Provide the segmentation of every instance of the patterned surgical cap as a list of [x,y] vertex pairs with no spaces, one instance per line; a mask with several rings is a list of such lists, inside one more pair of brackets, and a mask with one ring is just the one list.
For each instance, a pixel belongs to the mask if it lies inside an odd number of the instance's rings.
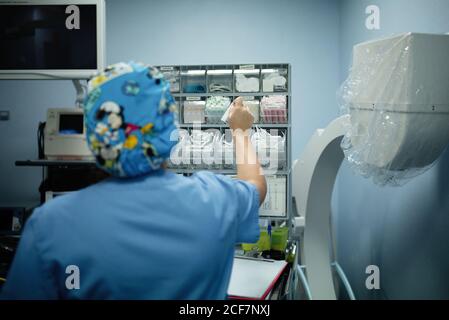
[[149,173],[160,168],[163,163],[170,155],[171,149],[178,143],[178,131],[177,108],[175,101],[170,93],[169,84],[157,69],[136,62],[114,64],[108,67],[102,72],[93,77],[88,83],[88,93],[84,103],[86,128],[88,145],[95,156],[99,167],[114,176],[121,177],[133,177]]

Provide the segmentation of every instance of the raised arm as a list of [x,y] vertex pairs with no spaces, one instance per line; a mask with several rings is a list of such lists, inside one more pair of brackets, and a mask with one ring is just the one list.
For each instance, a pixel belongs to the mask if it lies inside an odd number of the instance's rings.
[[237,173],[238,178],[254,184],[258,190],[260,197],[260,204],[262,204],[265,199],[267,188],[264,174],[259,162],[254,148],[250,139],[250,133],[254,118],[248,108],[243,105],[243,99],[240,97],[233,102],[233,106],[230,112],[228,120],[230,127],[232,130],[236,151]]

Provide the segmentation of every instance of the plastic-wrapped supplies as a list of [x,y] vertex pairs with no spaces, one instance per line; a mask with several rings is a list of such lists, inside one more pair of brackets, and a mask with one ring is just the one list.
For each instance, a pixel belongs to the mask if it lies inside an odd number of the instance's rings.
[[237,92],[259,92],[259,84],[260,86],[259,79],[259,70],[250,70],[246,71],[238,70],[242,72],[236,72],[235,77],[235,88]]
[[236,167],[236,163],[234,149],[234,145],[231,134],[225,135],[227,134],[223,134],[222,138],[223,162],[223,168],[226,169],[235,169]]
[[409,33],[380,40],[363,43],[355,46],[353,53],[353,63],[348,79],[344,82],[338,95],[343,113],[350,115],[350,121],[342,145],[346,157],[356,172],[366,177],[372,177],[375,183],[382,185],[402,185],[410,179],[426,171],[435,161],[446,147],[449,139],[449,35],[435,35]]
[[272,96],[265,96],[262,98],[260,106],[261,109],[262,123],[277,124],[287,123],[288,119],[287,106],[287,97],[283,95],[274,95]]
[[221,162],[217,163],[214,154],[217,148],[217,144],[221,138],[221,133],[217,130],[209,130],[205,131],[197,130],[193,130],[191,134],[191,142],[190,146],[191,160],[192,168],[213,169],[220,168]]
[[[181,169],[236,169],[236,160],[234,143],[229,130],[224,133],[217,129],[201,130],[192,130],[189,134],[188,130],[179,130],[179,143],[172,151],[170,159],[170,167]],[[286,140],[284,134],[280,133],[275,130],[269,132],[263,129],[256,128],[251,135],[251,140],[254,146],[262,167],[268,172],[277,173],[275,172],[286,168]]]
[[263,92],[280,92],[287,91],[287,69],[282,69],[280,70],[262,70],[263,78],[262,82],[263,84],[263,89],[262,87]]
[[208,82],[209,92],[214,93],[222,92],[223,93],[228,93],[232,92],[233,88],[232,84],[233,80],[233,75],[232,70],[229,69],[225,70],[208,70],[207,75],[208,73]]
[[190,133],[186,130],[179,130],[179,143],[172,151],[170,159],[169,166],[173,168],[184,169],[222,169],[222,135],[220,131],[211,129],[206,131],[194,130]]
[[184,93],[204,93],[207,91],[206,82],[206,70],[189,70],[181,72],[182,88]]
[[260,104],[258,100],[246,100],[245,99],[244,104],[250,111],[254,118],[254,123],[259,123],[260,121]]
[[285,153],[286,143],[285,136],[277,133],[267,131],[263,129],[257,128],[251,136],[251,140],[256,150],[258,157],[261,166],[267,169],[274,170],[281,169],[285,168],[286,164],[286,151]]
[[206,122],[209,124],[216,124],[221,122],[221,119],[223,115],[231,104],[231,100],[229,97],[217,96],[211,96],[213,97],[209,97],[206,101],[205,112]]
[[186,100],[188,101],[184,101],[183,107],[184,123],[205,123],[205,101],[190,101]]

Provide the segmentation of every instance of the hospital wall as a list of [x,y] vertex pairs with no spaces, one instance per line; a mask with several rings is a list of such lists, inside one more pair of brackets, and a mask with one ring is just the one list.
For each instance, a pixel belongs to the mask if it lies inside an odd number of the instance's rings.
[[325,125],[337,115],[334,92],[339,82],[339,40],[338,36],[339,18],[338,13],[339,1],[331,0],[312,1],[308,0],[191,0],[187,1],[167,0],[136,0],[130,1],[108,0],[108,20],[107,24],[108,62],[132,59],[157,65],[170,64],[218,64],[287,62],[292,64],[292,87],[293,158],[297,158],[308,140],[317,127]]
[[[335,213],[338,221],[338,254],[339,260],[346,272],[358,298],[419,299],[449,299],[449,293],[449,231],[449,150],[446,150],[435,167],[402,188],[376,187],[372,182],[352,173],[346,162],[338,176],[339,182],[338,209]],[[402,32],[449,33],[449,0],[343,0],[340,14],[341,28],[341,82],[347,77],[351,59],[352,46],[357,43]],[[378,5],[380,9],[380,30],[370,31],[365,28],[365,8],[369,5]],[[365,270],[367,265],[377,265],[380,269],[380,291],[368,291],[365,286],[366,275]]]

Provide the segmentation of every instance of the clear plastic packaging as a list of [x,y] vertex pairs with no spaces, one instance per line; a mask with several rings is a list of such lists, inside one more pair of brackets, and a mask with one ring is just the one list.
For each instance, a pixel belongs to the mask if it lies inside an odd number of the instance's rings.
[[260,104],[259,100],[253,99],[249,100],[244,100],[244,105],[249,108],[250,111],[254,118],[254,123],[256,123],[256,124],[260,122]]
[[225,134],[224,133],[222,137],[223,153],[223,168],[226,169],[235,169],[236,167],[235,159],[234,144],[232,139],[232,135],[228,129]]
[[[181,169],[236,169],[236,164],[235,149],[233,141],[229,130],[222,134],[219,129],[197,130],[189,131],[182,129],[179,132],[179,143],[172,151],[169,163],[169,167]],[[269,132],[263,129],[257,128],[251,132],[251,140],[256,150],[260,163],[267,173],[274,174],[286,167],[286,141],[284,133],[274,129]]]
[[273,129],[268,132],[267,130],[256,128],[251,136],[251,140],[256,150],[258,157],[260,163],[262,167],[271,171],[283,170],[286,166],[286,142],[285,135],[277,130]]
[[233,75],[232,70],[208,70],[207,74],[208,86],[210,93],[229,93],[233,91]]
[[177,93],[180,91],[180,73],[179,68],[178,68],[171,66],[161,66],[159,68],[164,77],[170,84],[170,92]]
[[347,159],[355,171],[363,176],[372,178],[376,184],[397,186],[404,184],[412,178],[428,170],[446,147],[449,139],[449,36],[409,33],[380,40],[363,43],[354,47],[352,67],[348,78],[343,84],[338,94],[342,114],[350,114],[350,121],[341,145]]
[[183,92],[186,93],[204,93],[207,91],[206,82],[206,70],[186,70],[188,71],[184,71],[181,73],[182,79],[182,84]]
[[214,154],[217,141],[221,136],[219,131],[213,130],[202,131],[200,130],[193,130],[190,137],[191,141],[191,163],[193,169],[217,169],[220,165],[219,163],[215,163],[215,159]]
[[169,167],[179,169],[192,169],[196,170],[203,169],[223,169],[223,158],[222,135],[219,129],[209,129],[204,131],[200,130],[194,130],[189,133],[186,129],[179,129],[179,143],[172,150],[169,162]]
[[235,92],[259,92],[260,88],[260,69],[238,69],[234,70],[235,82]]
[[205,123],[205,108],[206,102],[202,100],[197,100],[189,101],[191,100],[186,100],[183,104],[183,117],[184,123]]
[[213,140],[208,155],[207,153],[207,157],[210,157],[212,160],[212,169],[222,169],[224,166],[223,150],[222,137],[223,136],[219,129],[213,129],[209,131],[213,132]]
[[229,97],[215,96],[207,98],[206,103],[205,110],[206,122],[209,124],[216,124],[221,123],[221,119],[231,103],[231,99]]
[[288,87],[287,88],[288,80],[288,73],[287,69],[264,69],[261,71],[262,77],[262,92],[286,92]]
[[287,99],[287,97],[283,95],[275,95],[271,96],[265,96],[262,98],[260,106],[262,119],[262,123],[273,124],[284,124],[288,122]]

